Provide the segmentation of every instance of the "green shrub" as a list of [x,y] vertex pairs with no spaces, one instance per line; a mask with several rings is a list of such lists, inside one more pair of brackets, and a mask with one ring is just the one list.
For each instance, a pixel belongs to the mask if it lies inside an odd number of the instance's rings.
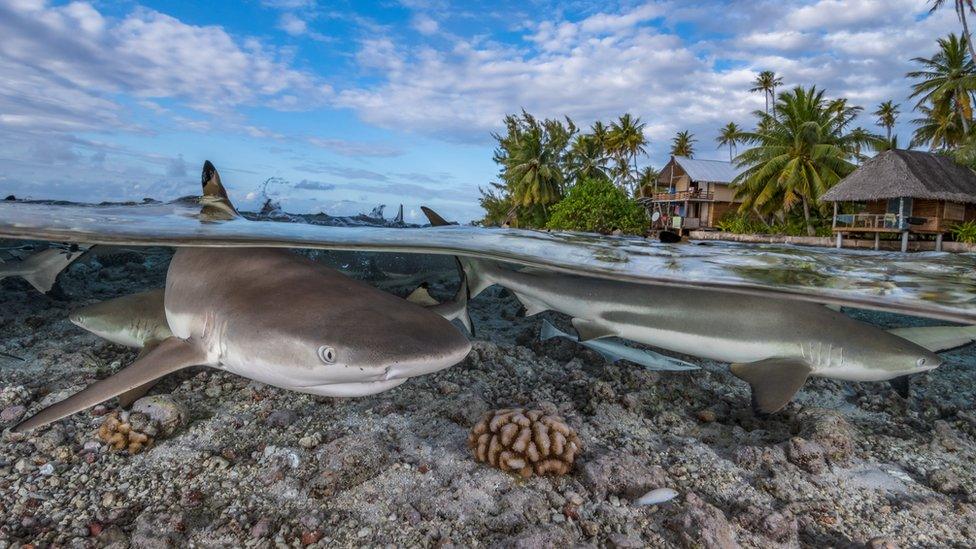
[[972,244],[976,243],[976,221],[971,220],[963,223],[956,224],[951,230],[954,241]]
[[551,207],[547,227],[553,229],[593,232],[609,232],[616,228],[631,234],[644,234],[649,227],[650,221],[644,208],[639,204],[628,198],[626,194],[609,181],[604,179],[589,179],[580,182],[573,186],[562,200]]
[[762,223],[751,216],[733,213],[728,213],[715,225],[722,231],[738,234],[761,234],[767,232],[767,227]]

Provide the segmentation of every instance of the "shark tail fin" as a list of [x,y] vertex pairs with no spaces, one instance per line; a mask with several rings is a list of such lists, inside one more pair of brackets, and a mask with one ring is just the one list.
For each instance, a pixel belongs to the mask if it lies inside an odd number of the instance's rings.
[[475,334],[474,328],[469,314],[468,303],[470,292],[467,275],[460,258],[455,258],[460,279],[458,291],[456,292],[455,299],[456,303],[460,306],[460,311],[458,318],[472,336]]
[[[474,298],[486,288],[494,284],[489,275],[494,268],[492,264],[488,261],[465,257],[456,257],[466,277],[468,290],[468,298]],[[453,224],[446,220],[429,207],[421,206],[421,209],[433,227],[444,226]]]
[[86,250],[63,250],[55,248],[50,248],[36,253],[19,262],[11,262],[0,265],[0,279],[10,276],[20,276],[40,292],[45,293],[49,292],[54,285],[59,274],[76,259],[84,254]]
[[23,432],[41,427],[122,394],[175,371],[191,366],[205,364],[206,358],[205,352],[184,340],[171,336],[142,357],[108,378],[95,382],[79,392],[44,409],[14,427],[12,432]]

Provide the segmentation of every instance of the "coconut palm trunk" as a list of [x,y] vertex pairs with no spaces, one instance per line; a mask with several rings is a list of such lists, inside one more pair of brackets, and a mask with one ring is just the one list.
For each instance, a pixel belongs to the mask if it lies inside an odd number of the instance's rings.
[[810,214],[810,210],[809,203],[805,194],[802,199],[803,212],[808,236],[815,236],[816,232],[811,222]]

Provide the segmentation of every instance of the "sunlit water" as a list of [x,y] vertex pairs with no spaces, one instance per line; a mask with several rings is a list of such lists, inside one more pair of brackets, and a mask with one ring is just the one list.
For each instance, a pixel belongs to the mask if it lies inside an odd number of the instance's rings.
[[189,198],[168,203],[103,205],[39,202],[0,202],[0,239],[142,246],[205,246],[272,247],[477,256],[575,274],[615,279],[634,283],[700,287],[876,309],[961,322],[976,323],[976,255],[927,252],[911,254],[774,245],[705,242],[700,243],[664,244],[641,238],[511,229],[488,229],[469,226],[429,227],[394,226],[363,216],[352,218],[275,215],[273,220],[254,216],[236,217],[201,210],[200,200]]

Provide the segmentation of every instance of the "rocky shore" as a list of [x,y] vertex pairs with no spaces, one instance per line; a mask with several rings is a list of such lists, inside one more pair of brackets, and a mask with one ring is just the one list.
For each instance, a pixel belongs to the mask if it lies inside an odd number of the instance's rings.
[[[976,545],[976,352],[972,347],[946,353],[947,365],[913,380],[912,398],[903,401],[886,383],[860,384],[817,379],[784,412],[762,419],[751,414],[747,387],[728,373],[727,365],[680,356],[703,367],[699,372],[655,373],[627,363],[608,364],[599,356],[567,340],[537,341],[541,317],[567,329],[568,319],[552,312],[525,319],[515,298],[495,287],[470,304],[477,335],[470,357],[456,366],[371,397],[340,400],[288,392],[215,370],[191,369],[169,376],[131,411],[118,411],[111,402],[25,436],[8,431],[18,420],[133,361],[136,351],[107,343],[66,320],[75,307],[162,285],[170,252],[154,249],[107,253],[73,264],[61,277],[57,297],[42,296],[18,279],[0,283],[0,548],[35,546],[100,547],[269,546],[712,547],[959,547]],[[466,444],[469,430],[486,410],[515,406],[533,407],[561,415],[578,433],[584,448],[568,476],[522,479],[474,461]],[[428,261],[380,258],[361,269],[342,254],[321,254],[335,264],[351,266],[402,296],[416,281],[408,269],[429,266],[433,294],[449,298],[456,282],[449,257]],[[860,319],[888,327],[920,323],[913,318],[847,310]],[[672,488],[679,496],[659,505],[635,505],[635,500],[655,488]],[[136,447],[107,442],[119,429],[148,437]]]

